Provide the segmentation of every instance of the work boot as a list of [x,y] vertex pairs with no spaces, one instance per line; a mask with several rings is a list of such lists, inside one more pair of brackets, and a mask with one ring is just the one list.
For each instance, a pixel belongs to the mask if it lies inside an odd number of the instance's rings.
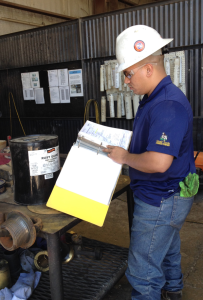
[[181,300],[182,298],[182,291],[175,292],[171,292],[163,290],[162,289],[161,300]]

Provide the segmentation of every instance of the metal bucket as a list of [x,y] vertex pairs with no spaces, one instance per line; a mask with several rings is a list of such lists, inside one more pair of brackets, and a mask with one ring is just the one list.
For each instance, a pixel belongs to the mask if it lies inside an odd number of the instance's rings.
[[60,171],[59,147],[58,144],[58,136],[54,135],[28,135],[28,136],[16,138],[10,140],[10,147],[12,162],[14,186],[14,199],[16,203],[23,205],[39,205],[47,202]]

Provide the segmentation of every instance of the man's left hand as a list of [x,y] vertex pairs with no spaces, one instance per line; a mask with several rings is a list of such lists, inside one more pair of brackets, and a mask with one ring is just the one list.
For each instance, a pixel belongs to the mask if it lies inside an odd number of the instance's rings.
[[112,159],[115,162],[121,164],[125,164],[125,163],[127,156],[129,153],[128,151],[120,147],[114,146],[112,146],[108,145],[106,149],[105,149],[102,151],[108,153],[108,157]]

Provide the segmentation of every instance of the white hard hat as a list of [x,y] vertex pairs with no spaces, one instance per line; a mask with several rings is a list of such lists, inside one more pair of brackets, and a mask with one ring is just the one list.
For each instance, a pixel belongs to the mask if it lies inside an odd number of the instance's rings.
[[150,27],[143,25],[136,25],[130,27],[125,30],[117,37],[116,44],[116,57],[119,64],[118,72],[120,72],[142,60],[151,55],[161,55],[161,48],[162,48],[173,40],[172,38],[168,39],[163,39],[158,32],[154,29]]

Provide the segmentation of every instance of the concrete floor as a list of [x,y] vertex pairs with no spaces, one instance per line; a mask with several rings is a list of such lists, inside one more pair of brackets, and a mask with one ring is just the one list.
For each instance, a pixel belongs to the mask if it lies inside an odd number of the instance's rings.
[[[193,205],[192,209],[186,220],[180,233],[181,239],[182,269],[184,276],[183,300],[199,300],[203,299],[203,200],[200,196]],[[103,227],[101,228],[86,222],[82,222],[71,230],[83,236],[105,242],[125,247],[129,247],[129,233],[127,209],[126,195],[125,193],[116,200],[112,201]],[[113,287],[113,288],[103,300],[131,300],[131,287],[125,276]]]

